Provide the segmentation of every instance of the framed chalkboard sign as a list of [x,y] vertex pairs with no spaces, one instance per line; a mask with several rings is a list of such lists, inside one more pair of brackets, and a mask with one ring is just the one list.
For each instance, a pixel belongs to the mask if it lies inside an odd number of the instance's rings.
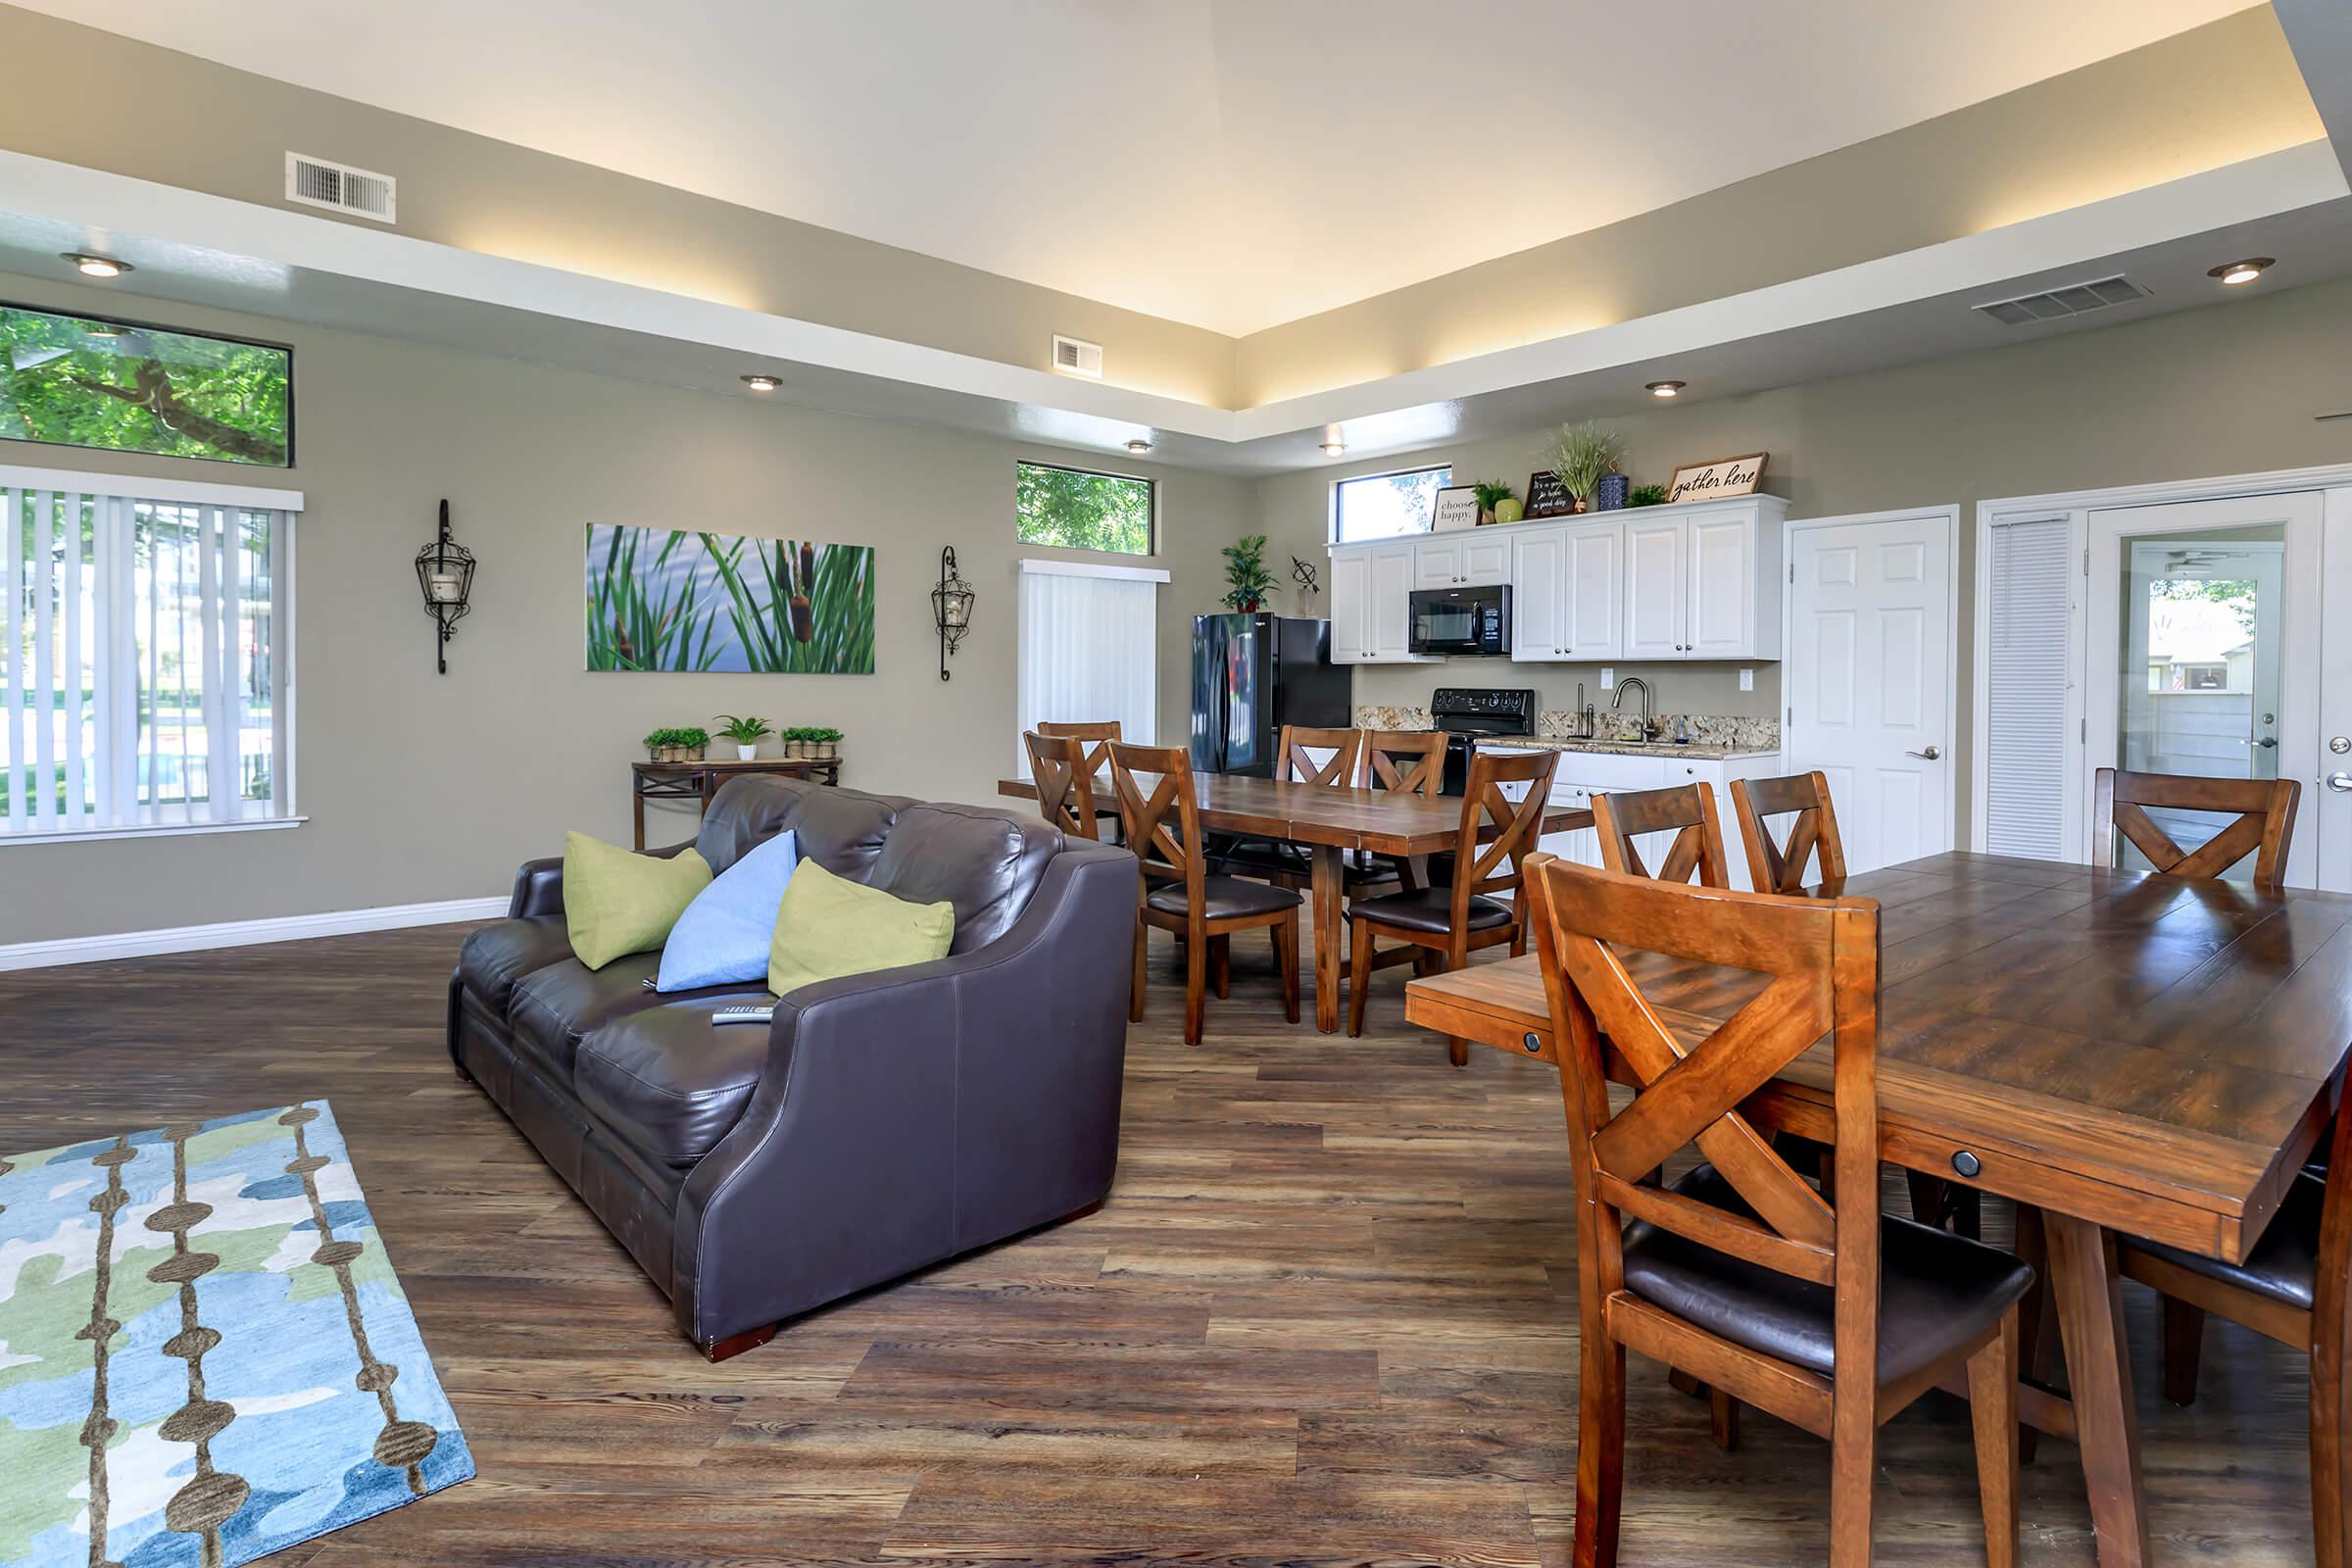
[[1530,475],[1527,487],[1524,518],[1531,519],[1571,514],[1575,509],[1574,499],[1556,473],[1549,470],[1541,470]]

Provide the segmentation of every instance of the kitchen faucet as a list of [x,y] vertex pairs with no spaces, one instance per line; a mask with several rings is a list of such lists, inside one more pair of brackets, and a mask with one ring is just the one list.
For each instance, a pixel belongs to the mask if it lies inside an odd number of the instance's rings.
[[1643,743],[1648,742],[1652,737],[1653,722],[1651,709],[1651,693],[1647,682],[1639,676],[1622,678],[1616,684],[1616,695],[1612,705],[1612,710],[1621,710],[1628,686],[1640,686],[1642,695],[1641,730],[1639,740]]

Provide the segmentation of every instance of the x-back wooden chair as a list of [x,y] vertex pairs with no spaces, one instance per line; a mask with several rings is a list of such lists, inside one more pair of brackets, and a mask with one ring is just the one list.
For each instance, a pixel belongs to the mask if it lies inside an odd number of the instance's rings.
[[[1298,892],[1244,878],[1208,873],[1188,749],[1134,746],[1112,740],[1107,748],[1128,844],[1141,862],[1142,874],[1134,948],[1130,1020],[1142,1021],[1145,1005],[1148,928],[1155,926],[1184,937],[1186,963],[1186,1042],[1200,1043],[1210,942],[1250,928],[1270,928],[1289,1022],[1299,1020],[1298,954],[1301,900]],[[1148,794],[1139,776],[1157,779]]]
[[[1365,732],[1354,728],[1285,725],[1280,729],[1272,776],[1275,780],[1335,788],[1358,788]],[[1233,873],[1266,878],[1281,886],[1303,890],[1311,883],[1311,861],[1305,850],[1287,842],[1242,837],[1217,844],[1219,868]],[[1351,861],[1348,865],[1350,892],[1365,881],[1365,865]],[[1315,759],[1318,752],[1329,754],[1322,761]]]
[[[1603,866],[1618,873],[1678,883],[1695,879],[1704,887],[1728,889],[1728,864],[1722,831],[1710,787],[1693,784],[1654,790],[1594,795],[1591,801]],[[1644,835],[1671,831],[1676,835],[1654,871],[1644,864],[1634,839]]]
[[1052,736],[1033,730],[1023,736],[1044,820],[1068,834],[1092,840],[1100,838],[1093,773],[1086,765],[1087,756],[1084,744],[1075,738]]
[[[1813,881],[1834,888],[1847,876],[1846,862],[1827,776],[1818,771],[1777,778],[1734,780],[1732,790],[1754,890],[1794,896],[1807,891],[1807,866],[1817,859],[1820,871]],[[1794,812],[1786,845],[1776,843],[1764,818]]]
[[[1444,793],[1448,738],[1444,731],[1372,730],[1365,736],[1363,781],[1366,788],[1413,794],[1434,801]],[[1404,892],[1429,884],[1441,884],[1450,881],[1451,853],[1426,858],[1395,858],[1374,855],[1366,858],[1364,879],[1369,886],[1394,882]]]
[[[2142,853],[2158,872],[2186,878],[2217,879],[2250,854],[2254,856],[2253,882],[2271,890],[2281,886],[2301,789],[2298,781],[2218,778],[2134,772],[2100,767],[2096,774],[2093,813],[2094,844],[2112,844],[2117,833]],[[2211,840],[2193,851],[2183,851],[2147,812],[2148,808],[2234,815]]]
[[[1039,721],[1035,732],[1049,737],[1075,740],[1085,747],[1082,771],[1088,779],[1091,796],[1093,780],[1106,772],[1108,765],[1107,746],[1109,742],[1123,739],[1122,722],[1118,720],[1097,721]],[[1110,818],[1115,829],[1118,823],[1118,811],[1115,805],[1097,804],[1097,816]]]
[[[1360,1037],[1370,978],[1375,969],[1405,962],[1458,970],[1473,951],[1508,943],[1514,956],[1525,952],[1526,928],[1523,905],[1502,902],[1492,895],[1517,890],[1523,883],[1521,861],[1534,852],[1559,753],[1515,756],[1477,753],[1471,760],[1454,852],[1456,869],[1449,884],[1354,902],[1349,907],[1351,962],[1348,1034]],[[1468,1063],[1467,1041],[1449,1036],[1449,1055],[1456,1066]],[[1375,944],[1378,936],[1392,937],[1403,944],[1383,955]],[[1524,784],[1524,797],[1513,803],[1502,786]]]
[[[1973,1411],[1988,1557],[1995,1568],[2012,1568],[2017,1552],[2017,1306],[2033,1272],[2010,1254],[1878,1211],[1877,1018],[1879,909],[1868,900],[1797,900],[1667,883],[1535,857],[1525,892],[1559,1051],[1576,1186],[1582,1360],[1574,1561],[1614,1563],[1622,1514],[1628,1348],[1679,1368],[1832,1442],[1832,1568],[1869,1563],[1877,1428],[1929,1389],[1964,1377]],[[1838,1189],[1854,1200],[1834,1206],[1797,1175],[1738,1108],[1827,1033],[1831,1042]],[[1636,951],[1766,975],[1767,987],[1703,1040],[1679,1038],[1629,972],[1623,956]],[[1708,1161],[1667,1187],[1645,1185],[1669,1155],[1695,1141]],[[1631,1103],[1612,1112],[1606,1067],[1613,1054],[1636,1087]]]

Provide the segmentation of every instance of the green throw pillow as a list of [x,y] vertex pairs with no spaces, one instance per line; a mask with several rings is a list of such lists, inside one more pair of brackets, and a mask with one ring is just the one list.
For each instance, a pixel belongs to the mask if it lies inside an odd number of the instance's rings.
[[564,864],[564,891],[568,936],[574,954],[589,970],[599,969],[622,956],[661,948],[681,913],[712,877],[709,863],[692,848],[668,859],[639,855],[574,831],[567,834]]
[[843,878],[809,859],[803,859],[784,890],[771,947],[768,988],[779,996],[817,981],[916,964],[947,956],[953,939],[955,919],[952,902],[918,905]]

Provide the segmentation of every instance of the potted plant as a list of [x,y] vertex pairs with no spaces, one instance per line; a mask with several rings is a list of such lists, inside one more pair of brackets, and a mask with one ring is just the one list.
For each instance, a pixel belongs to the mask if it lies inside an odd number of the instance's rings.
[[710,740],[709,732],[701,727],[662,727],[650,732],[644,741],[654,761],[697,761],[703,760]]
[[1664,485],[1650,484],[1637,487],[1631,491],[1628,506],[1638,508],[1665,504],[1667,497]]
[[1237,612],[1253,613],[1263,609],[1267,597],[1277,585],[1263,559],[1268,537],[1257,535],[1245,537],[1223,548],[1228,591],[1222,601]]
[[813,730],[809,738],[813,747],[812,756],[827,760],[838,759],[838,745],[844,737],[842,731],[837,728],[820,726]]
[[1585,513],[1602,475],[1610,471],[1623,455],[1627,444],[1621,436],[1592,420],[1578,424],[1564,425],[1555,437],[1550,448],[1551,470],[1572,497],[1574,513]]
[[1480,481],[1473,485],[1482,514],[1481,522],[1501,524],[1520,521],[1524,514],[1524,504],[1518,499],[1512,486],[1503,481]]
[[772,731],[767,720],[754,716],[718,715],[712,721],[721,724],[720,733],[735,743],[738,761],[748,761],[755,760],[759,741]]

